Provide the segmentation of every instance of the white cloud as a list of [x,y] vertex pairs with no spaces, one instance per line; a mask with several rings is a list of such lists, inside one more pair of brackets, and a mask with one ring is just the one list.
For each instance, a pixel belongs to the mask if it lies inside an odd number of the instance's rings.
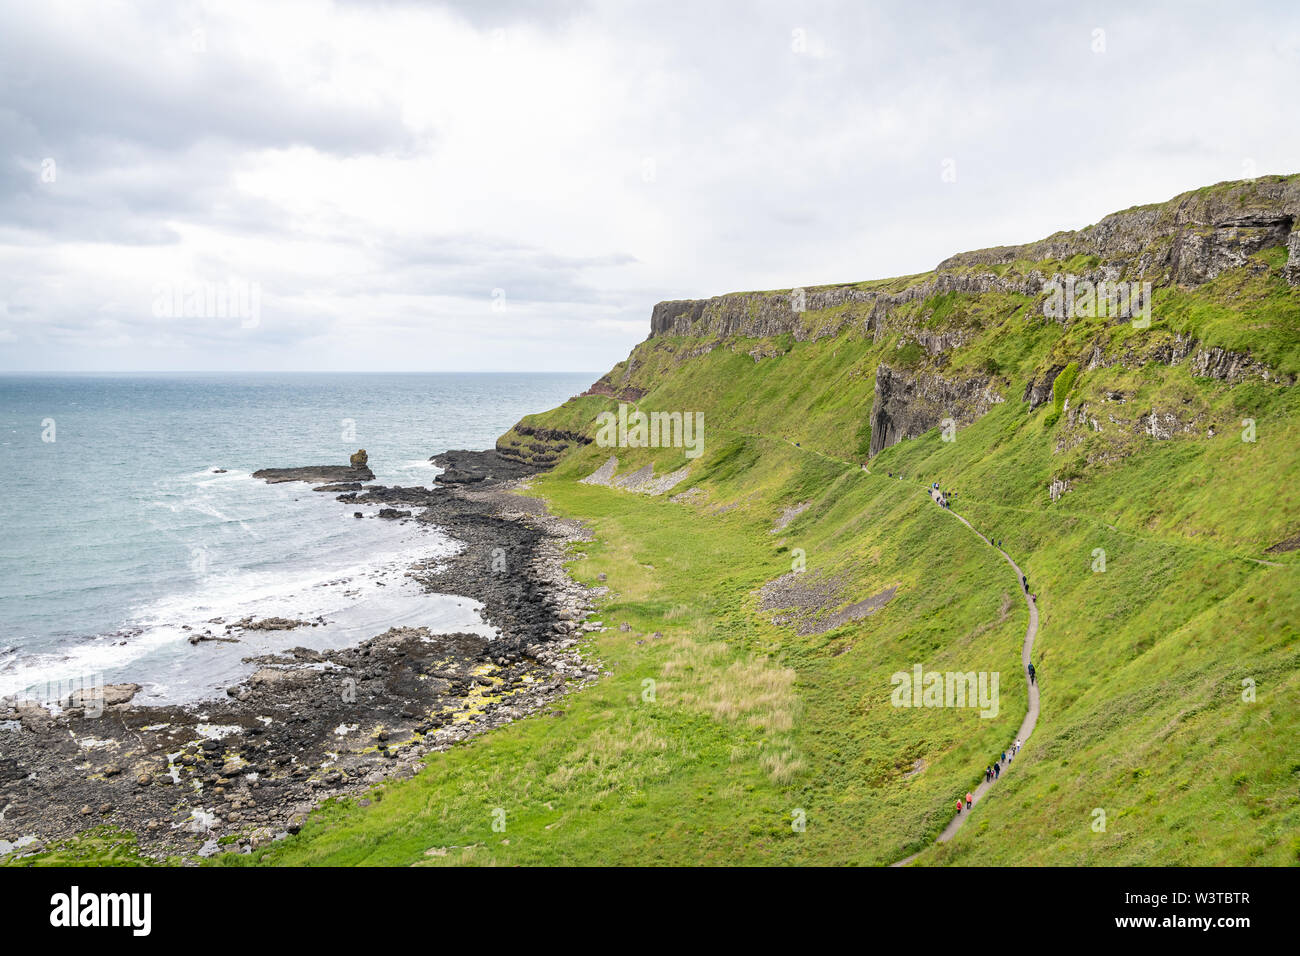
[[[1230,18],[1211,8],[1132,10],[1120,3],[1056,12],[1015,4],[995,15],[955,3],[868,10],[863,4],[558,4],[539,14],[524,4],[233,3],[10,4],[0,18],[0,368],[607,368],[645,334],[654,300],[922,272],[958,250],[1038,238],[1131,205],[1246,173],[1293,172],[1300,132],[1284,122],[1300,59],[1300,16],[1291,6],[1238,4]],[[263,318],[254,328],[217,320],[159,320],[149,309],[158,282],[235,277],[260,284]],[[44,159],[55,159],[55,181],[41,181]],[[1105,53],[1094,52],[1096,28],[1105,29]]]

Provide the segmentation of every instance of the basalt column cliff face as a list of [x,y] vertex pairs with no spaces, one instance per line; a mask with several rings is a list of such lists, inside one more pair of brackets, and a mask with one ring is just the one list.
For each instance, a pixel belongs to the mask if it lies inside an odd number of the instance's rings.
[[951,421],[951,428],[968,425],[1004,399],[985,376],[951,381],[930,373],[911,373],[893,369],[882,363],[877,368],[874,399],[870,415],[871,437],[869,452],[873,457],[882,450],[905,439],[918,437],[936,426],[943,427]]
[[[1076,450],[1091,463],[1112,460],[1130,449],[1118,447],[1121,435],[1194,435],[1216,425],[1205,395],[1172,386],[1142,397],[1137,382],[1116,373],[1157,366],[1180,370],[1177,381],[1261,382],[1281,386],[1295,381],[1286,335],[1259,332],[1292,307],[1288,291],[1300,283],[1300,175],[1207,186],[1160,203],[1115,213],[1086,228],[1058,233],[1040,241],[955,254],[929,273],[900,278],[659,302],[652,310],[649,337],[587,391],[551,414],[529,416],[500,439],[497,450],[506,457],[545,467],[592,440],[596,414],[621,402],[654,404],[656,393],[699,404],[713,422],[733,421],[753,433],[759,394],[772,397],[758,416],[771,421],[803,407],[807,413],[780,430],[787,437],[819,420],[819,410],[835,407],[835,420],[822,423],[849,437],[835,452],[864,459],[946,424],[965,429],[1008,401],[1032,414],[1047,405],[1045,426],[1055,430],[1055,454]],[[1136,305],[1125,300],[1128,311],[1056,312],[1046,305],[1065,281],[1074,289],[1124,286],[1142,290],[1155,315],[1142,336],[1127,334]],[[1054,395],[1059,374],[1074,365],[1063,393]],[[1152,405],[1131,414],[1117,407],[1136,401]],[[741,366],[722,355],[748,358]]]

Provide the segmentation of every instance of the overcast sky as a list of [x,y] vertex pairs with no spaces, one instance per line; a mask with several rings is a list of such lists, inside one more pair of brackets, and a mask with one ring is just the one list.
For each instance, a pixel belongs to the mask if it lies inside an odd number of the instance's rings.
[[[1035,239],[1198,186],[1246,176],[1300,171],[1300,4],[1072,4],[648,2],[446,3],[305,0],[131,3],[0,0],[0,369],[606,370],[646,335],[656,300],[920,273],[956,251]],[[232,287],[248,296],[231,313],[192,293]]]

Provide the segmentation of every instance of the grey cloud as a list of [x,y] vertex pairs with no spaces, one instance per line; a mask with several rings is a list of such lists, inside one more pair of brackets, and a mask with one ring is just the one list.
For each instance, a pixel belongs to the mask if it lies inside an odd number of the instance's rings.
[[[780,2],[683,4],[452,2],[430,10],[414,2],[345,0],[343,8],[447,22],[448,10],[477,30],[518,29],[539,61],[552,46],[601,65],[619,96],[611,115],[573,117],[568,102],[549,103],[558,125],[600,154],[583,174],[606,185],[600,190],[520,196],[531,221],[555,219],[554,235],[493,218],[493,234],[409,234],[387,224],[316,208],[304,228],[275,203],[236,189],[234,173],[256,150],[303,145],[333,158],[426,155],[433,132],[406,128],[400,103],[381,91],[349,89],[336,101],[286,78],[276,62],[235,56],[236,39],[214,18],[200,60],[187,50],[191,8],[151,3],[100,37],[77,22],[55,23],[39,4],[7,6],[0,14],[0,302],[1,363],[41,364],[41,341],[70,355],[114,336],[241,368],[293,360],[293,350],[310,346],[347,358],[347,322],[371,322],[378,336],[441,327],[494,342],[541,339],[539,317],[560,331],[547,354],[598,355],[607,367],[641,337],[652,302],[757,287],[776,288],[917,272],[962,249],[1037,238],[1057,228],[1082,226],[1115,209],[1241,174],[1241,159],[1254,156],[1265,174],[1270,158],[1297,155],[1297,134],[1275,117],[1288,114],[1300,19],[1293,5],[1240,3],[1229,18],[1209,6],[1162,5],[1140,10],[1119,1],[1059,10],[1021,1],[990,10],[948,0],[926,5]],[[140,307],[141,292],[113,303],[49,262],[37,272],[22,252],[87,240],[107,247],[177,243],[170,222],[203,224],[230,242],[230,250],[200,257],[194,268],[217,280],[234,270],[240,241],[252,237],[327,250],[350,265],[337,276],[305,252],[295,263],[256,275],[278,313],[253,334],[218,324],[158,324]],[[447,202],[491,205],[503,185],[471,171],[462,182],[438,184]],[[42,185],[35,164],[48,155],[59,163],[60,181]],[[494,288],[504,289],[512,310],[496,319],[487,307]],[[313,65],[327,78],[338,64],[338,51],[324,47]],[[1088,46],[1095,28],[1106,29],[1107,53],[1098,57]],[[643,183],[638,163],[653,157],[657,177]],[[940,163],[956,162],[957,182],[940,180]],[[609,171],[610,154],[626,155],[626,166]],[[575,36],[589,47],[575,53],[562,45]],[[322,315],[299,302],[327,302]],[[413,361],[394,345],[393,362]]]

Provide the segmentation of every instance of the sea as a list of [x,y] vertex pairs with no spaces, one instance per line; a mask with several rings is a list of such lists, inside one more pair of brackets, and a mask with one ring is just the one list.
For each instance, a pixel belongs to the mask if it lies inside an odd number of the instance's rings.
[[[406,575],[412,564],[452,554],[458,544],[436,528],[410,522],[354,519],[358,506],[370,519],[377,508],[342,504],[300,482],[269,485],[250,476],[258,468],[347,463],[350,454],[364,447],[377,483],[430,486],[438,472],[429,457],[452,448],[486,449],[523,415],[557,406],[596,379],[593,373],[232,374],[0,375],[0,695],[54,702],[70,687],[129,682],[141,684],[140,703],[188,703],[218,696],[252,670],[245,658],[298,646],[320,649],[354,644],[399,625],[494,635],[475,602],[460,596],[423,593]],[[236,643],[190,639],[248,617],[280,616],[319,623],[289,631],[245,631]]]

